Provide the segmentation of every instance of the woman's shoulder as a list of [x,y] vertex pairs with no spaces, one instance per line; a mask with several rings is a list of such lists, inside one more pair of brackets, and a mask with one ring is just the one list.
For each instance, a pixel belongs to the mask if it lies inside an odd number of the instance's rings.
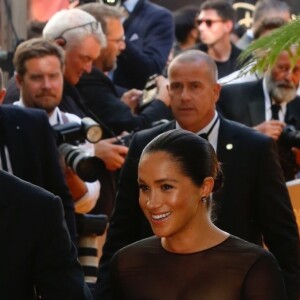
[[261,246],[254,244],[242,239],[237,237],[233,235],[230,235],[226,242],[221,245],[221,249],[226,252],[241,254],[244,256],[252,257],[255,260],[260,258],[264,256],[273,256],[272,254]]

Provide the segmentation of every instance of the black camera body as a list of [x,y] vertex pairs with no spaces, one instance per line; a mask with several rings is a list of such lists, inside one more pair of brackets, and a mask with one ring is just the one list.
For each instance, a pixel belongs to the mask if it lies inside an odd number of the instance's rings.
[[57,125],[53,127],[54,130],[59,151],[62,155],[67,166],[71,168],[83,181],[89,182],[93,182],[97,180],[101,171],[105,166],[104,162],[99,158],[91,155],[80,147],[79,146],[87,141],[95,143],[101,139],[102,134],[102,130],[100,126],[90,118],[83,118],[81,123],[71,122]]
[[285,126],[280,137],[280,142],[282,142],[282,144],[290,148],[295,147],[300,148],[300,131],[296,129],[297,128],[293,125],[288,125],[286,126]]
[[130,133],[125,135],[117,137],[116,136],[117,140],[114,144],[119,145],[121,145],[129,147],[134,134],[135,133]]
[[158,89],[157,91],[156,77],[160,76],[157,74],[153,74],[153,75],[149,77],[145,85],[143,92],[142,98],[139,104],[140,109],[141,108],[146,105],[150,103],[156,98]]

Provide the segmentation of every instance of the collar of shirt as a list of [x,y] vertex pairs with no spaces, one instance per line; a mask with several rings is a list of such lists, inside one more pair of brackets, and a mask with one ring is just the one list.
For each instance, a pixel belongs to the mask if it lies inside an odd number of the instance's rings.
[[50,117],[49,115],[49,122],[51,126],[53,126],[59,124],[63,124],[63,122],[61,112],[58,107],[57,106],[51,115]]
[[[51,126],[53,126],[57,124],[61,124],[63,123],[60,109],[57,106],[49,118],[49,122]],[[20,100],[13,103],[15,105],[22,107],[26,107],[21,97]]]
[[129,13],[132,13],[136,5],[139,0],[127,0],[125,1],[124,1],[123,5]]
[[[208,137],[208,140],[213,147],[216,153],[217,149],[217,144],[219,129],[220,123],[220,119],[219,119],[211,132]],[[215,121],[218,117],[218,113],[216,111],[215,114],[212,120],[203,128],[199,131],[195,133],[195,134],[199,135],[205,133],[207,133],[213,125]],[[178,123],[176,121],[176,129],[182,129]]]
[[[267,88],[266,82],[266,78],[264,76],[263,81],[263,89],[265,105],[265,120],[271,120],[272,114],[271,110],[272,102],[269,95]],[[279,111],[279,120],[283,122],[284,122],[286,110],[286,107],[287,103],[285,102],[279,104],[281,108]]]
[[246,35],[251,38],[253,39],[254,38],[254,34],[252,29],[248,29],[246,32]]
[[17,101],[13,102],[13,105],[17,105],[18,106],[26,108],[25,107],[24,103],[21,97],[19,101]]

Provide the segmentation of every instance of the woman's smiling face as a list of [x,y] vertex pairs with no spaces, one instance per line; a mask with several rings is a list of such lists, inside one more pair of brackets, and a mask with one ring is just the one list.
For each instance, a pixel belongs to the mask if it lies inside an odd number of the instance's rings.
[[194,222],[197,217],[197,213],[202,193],[202,187],[196,186],[189,177],[185,175],[182,171],[180,163],[167,153],[163,151],[157,151],[144,154],[140,161],[138,171],[138,180],[140,192],[139,201],[141,207],[144,213],[151,225],[154,234],[160,237],[172,237],[184,235],[193,228]]

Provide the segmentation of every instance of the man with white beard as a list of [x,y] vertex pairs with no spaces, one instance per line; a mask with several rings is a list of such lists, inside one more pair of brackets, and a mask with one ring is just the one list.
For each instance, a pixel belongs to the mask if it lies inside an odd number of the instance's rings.
[[295,54],[296,48],[289,51],[285,51],[280,54],[274,66],[265,72],[264,76],[261,80],[237,84],[227,85],[222,88],[220,97],[217,106],[220,113],[227,118],[242,123],[255,129],[271,137],[278,142],[281,159],[281,163],[284,171],[286,180],[291,180],[295,178],[295,174],[299,171],[300,167],[296,162],[298,154],[300,157],[300,138],[299,142],[294,137],[297,131],[287,133],[286,129],[292,125],[292,130],[300,130],[300,98],[297,94],[297,90],[299,86],[300,74],[300,58],[293,62],[293,55]]

